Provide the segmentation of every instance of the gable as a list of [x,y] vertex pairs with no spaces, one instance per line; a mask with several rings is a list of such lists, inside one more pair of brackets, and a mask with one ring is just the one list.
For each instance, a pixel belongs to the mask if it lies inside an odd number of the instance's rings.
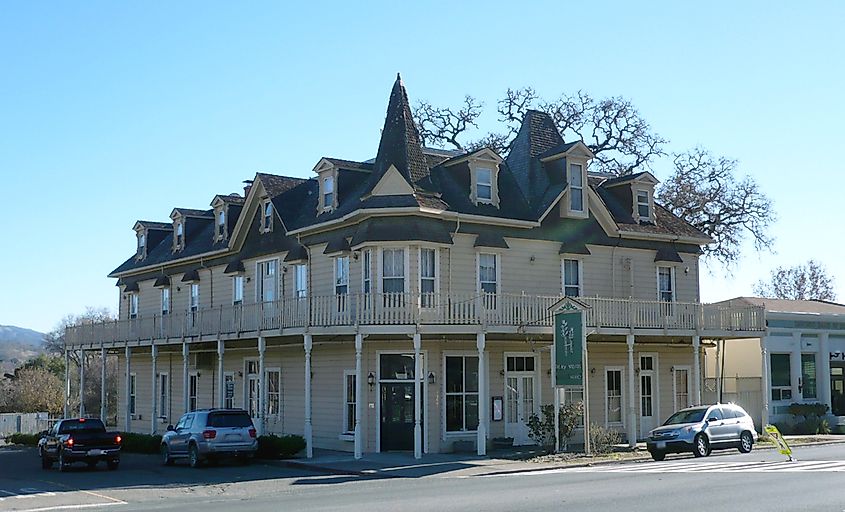
[[407,195],[413,195],[414,191],[408,182],[400,173],[395,166],[391,165],[385,173],[373,188],[370,194],[372,196],[384,196]]

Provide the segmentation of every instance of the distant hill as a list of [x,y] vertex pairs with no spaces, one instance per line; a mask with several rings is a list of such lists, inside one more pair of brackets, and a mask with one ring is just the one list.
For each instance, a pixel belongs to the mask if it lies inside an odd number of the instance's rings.
[[33,330],[14,326],[0,326],[0,370],[6,372],[15,368],[30,358],[36,356],[44,351],[43,344],[44,338],[44,334]]

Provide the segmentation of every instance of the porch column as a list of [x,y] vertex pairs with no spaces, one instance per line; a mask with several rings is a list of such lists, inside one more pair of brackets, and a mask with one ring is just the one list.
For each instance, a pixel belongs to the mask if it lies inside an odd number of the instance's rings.
[[478,419],[479,421],[477,429],[477,454],[480,456],[486,456],[487,423],[487,405],[489,401],[488,395],[489,393],[487,381],[486,362],[486,334],[483,332],[478,333],[476,342],[478,354],[478,389],[479,395],[478,400]]
[[266,342],[266,338],[260,336],[258,340],[259,366],[259,378],[258,403],[259,433],[263,435],[266,430],[266,389],[265,360]]
[[722,359],[721,357],[723,340],[719,340],[715,340],[716,346],[716,363],[715,367],[716,397],[716,401],[719,402],[722,396]]
[[700,405],[702,401],[701,398],[701,388],[700,347],[700,336],[696,335],[692,337],[693,355],[693,399],[695,405]]
[[189,346],[187,342],[183,341],[182,348],[183,370],[183,398],[184,412],[188,412],[190,410],[189,395]]
[[422,410],[421,405],[422,398],[421,396],[422,392],[420,379],[422,371],[421,356],[420,347],[421,349],[421,336],[418,332],[413,335],[413,342],[415,363],[414,378],[414,458],[419,460],[422,456],[422,435],[421,414]]
[[634,344],[635,338],[633,334],[626,335],[628,362],[628,400],[626,428],[629,447],[635,449],[637,441],[637,433],[636,408],[635,404],[636,400],[634,356]]
[[225,398],[226,392],[225,388],[224,367],[224,341],[218,338],[217,343],[218,370],[217,372],[218,382],[218,391],[219,389],[217,406],[222,409],[225,405]]
[[355,411],[354,434],[354,456],[356,460],[362,458],[363,444],[361,422],[361,418],[363,414],[363,384],[362,355],[363,335],[356,333],[355,338]]
[[802,393],[803,385],[801,357],[802,345],[802,338],[800,332],[793,332],[793,341],[790,362],[791,383],[792,391],[792,402],[800,402],[802,399]]
[[79,379],[80,383],[79,388],[79,398],[80,402],[79,409],[79,416],[84,418],[85,414],[84,394],[85,388],[85,351],[83,350],[78,351],[79,357]]
[[107,425],[107,404],[106,381],[107,368],[106,364],[107,360],[107,352],[104,346],[101,343],[101,370],[100,401],[100,418],[103,423]]
[[830,368],[829,343],[829,337],[828,333],[821,333],[819,336],[819,353],[820,361],[819,370],[817,373],[817,380],[818,396],[820,403],[828,405],[832,410],[831,393]]
[[305,404],[305,420],[304,431],[306,443],[306,454],[307,458],[313,458],[313,452],[312,418],[311,401],[311,364],[312,334],[304,334],[305,363],[305,386],[304,390]]
[[764,336],[760,338],[761,358],[762,356],[761,372],[762,403],[761,420],[762,426],[769,425],[769,404],[771,392],[770,381],[769,358],[766,342],[766,337]]
[[157,386],[158,382],[157,375],[157,365],[158,347],[153,343],[151,346],[151,371],[152,385],[151,387],[152,391],[150,423],[151,427],[151,434],[155,434],[157,426],[158,409],[157,398],[158,400]]
[[131,432],[131,416],[132,412],[131,395],[131,348],[127,345],[125,348],[125,395],[126,399],[125,420],[125,432]]
[[65,368],[65,389],[64,398],[63,417],[65,418],[69,417],[69,406],[70,402],[71,385],[69,369],[69,352],[66,348],[64,352]]

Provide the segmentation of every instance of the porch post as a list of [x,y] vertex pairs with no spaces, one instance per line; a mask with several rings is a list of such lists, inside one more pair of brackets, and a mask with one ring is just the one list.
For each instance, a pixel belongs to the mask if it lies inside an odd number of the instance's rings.
[[152,380],[151,414],[150,422],[151,426],[151,434],[155,434],[157,426],[157,401],[158,397],[157,388],[157,365],[158,347],[153,343],[151,346],[151,376]]
[[218,372],[217,370],[218,383],[218,395],[217,406],[222,409],[225,405],[225,396],[226,392],[225,388],[224,367],[224,341],[218,338],[217,342]]
[[831,391],[830,370],[829,341],[829,336],[827,332],[819,334],[819,344],[820,370],[817,374],[818,399],[820,403],[828,405],[832,411]]
[[700,336],[696,335],[692,337],[693,355],[693,397],[695,405],[701,405],[701,379],[700,356]]
[[414,458],[419,460],[422,456],[422,429],[420,416],[422,411],[421,404],[421,383],[420,379],[422,371],[421,356],[420,350],[421,346],[421,336],[418,332],[413,335],[413,342],[415,362],[414,379]]
[[189,346],[187,342],[183,341],[182,348],[183,370],[183,398],[184,412],[188,412],[190,410],[189,397]]
[[106,368],[107,356],[107,352],[103,344],[101,342],[101,363],[100,408],[100,417],[104,424],[107,424],[107,403],[106,382],[107,366]]
[[79,416],[84,418],[85,414],[85,406],[84,402],[85,394],[85,351],[83,350],[78,351],[79,357],[79,379],[80,383],[79,388],[79,397],[80,401],[79,410]]
[[305,420],[304,431],[306,443],[306,454],[307,458],[313,458],[313,452],[312,418],[311,401],[311,352],[313,343],[311,334],[304,334],[305,365],[305,389],[304,393],[305,401]]
[[259,427],[258,431],[262,435],[266,432],[266,388],[265,361],[266,341],[266,337],[258,337],[259,369],[258,409]]
[[132,412],[131,397],[131,378],[130,380],[131,372],[131,348],[127,345],[125,348],[125,394],[126,398],[125,421],[125,432],[131,432],[131,416]]
[[716,363],[715,367],[716,395],[716,402],[720,402],[722,395],[722,364],[721,357],[722,347],[723,341],[719,339],[715,340],[716,344]]
[[477,444],[477,454],[480,456],[486,456],[487,423],[487,405],[489,401],[488,397],[489,393],[487,381],[486,360],[486,334],[483,332],[478,333],[476,342],[478,354],[478,386],[479,394],[478,411]]
[[762,403],[761,420],[762,426],[769,425],[769,403],[771,392],[770,382],[769,359],[765,336],[760,338],[760,344],[762,360],[761,370],[762,376],[761,380],[762,394]]
[[635,400],[636,394],[635,386],[634,345],[635,338],[633,334],[626,335],[628,362],[628,406],[626,426],[628,442],[630,448],[635,448],[637,443],[636,426],[637,425]]
[[356,460],[362,458],[363,444],[361,422],[361,417],[363,414],[363,386],[362,357],[363,334],[356,334],[355,337],[355,419],[354,428],[354,456]]
[[797,331],[793,333],[793,342],[790,360],[790,364],[792,395],[792,400],[799,403],[803,398],[802,394],[803,384],[803,377],[801,357],[802,347],[802,339],[801,332]]
[[70,388],[71,380],[70,382],[69,363],[69,352],[66,348],[64,352],[65,366],[65,386],[63,414],[63,417],[66,418],[69,416],[69,405],[71,389]]

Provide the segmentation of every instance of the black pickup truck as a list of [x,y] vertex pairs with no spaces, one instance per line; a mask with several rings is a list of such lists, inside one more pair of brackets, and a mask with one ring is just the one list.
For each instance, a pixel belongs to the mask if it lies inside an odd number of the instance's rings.
[[73,462],[85,462],[90,467],[94,467],[99,461],[106,461],[108,469],[113,470],[118,468],[120,460],[121,436],[118,432],[108,432],[101,420],[97,419],[76,418],[74,419],[63,419],[56,422],[50,430],[42,432],[38,445],[38,449],[43,469],[50,469],[54,462],[58,463],[59,470],[64,472]]

